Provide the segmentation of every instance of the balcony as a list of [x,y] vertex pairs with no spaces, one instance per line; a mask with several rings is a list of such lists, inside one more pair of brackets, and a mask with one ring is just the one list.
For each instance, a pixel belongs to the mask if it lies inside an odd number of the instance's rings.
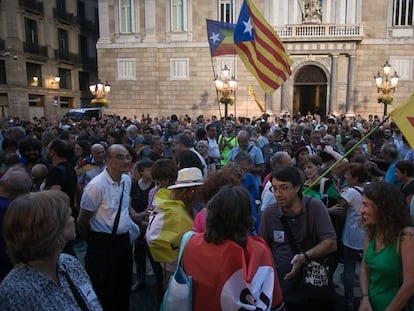
[[77,64],[79,64],[79,59],[80,59],[78,54],[70,53],[65,51],[55,50],[54,51],[54,55],[56,59],[62,63],[74,65]]
[[48,57],[48,53],[47,46],[41,46],[37,44],[35,44],[23,42],[23,49],[25,53],[29,53],[35,55],[36,55],[47,58]]
[[19,5],[27,11],[31,12],[31,13],[43,15],[44,13],[44,11],[43,2],[38,1],[34,0],[19,0]]
[[361,25],[333,24],[299,24],[295,25],[273,26],[279,36],[284,42],[317,41],[361,41],[363,38],[363,31]]
[[64,24],[72,25],[78,23],[78,20],[76,16],[73,16],[75,15],[71,13],[67,13],[66,11],[59,9],[54,8],[53,11],[54,17],[60,22]]

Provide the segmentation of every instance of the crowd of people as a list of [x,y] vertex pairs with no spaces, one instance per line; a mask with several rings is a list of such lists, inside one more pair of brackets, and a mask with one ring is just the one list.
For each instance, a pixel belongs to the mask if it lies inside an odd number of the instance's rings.
[[[193,278],[193,310],[231,310],[235,309],[286,310],[414,310],[414,242],[414,152],[395,124],[388,119],[381,120],[376,116],[339,117],[282,113],[278,118],[265,114],[257,118],[229,117],[225,119],[171,115],[167,117],[134,116],[130,118],[107,114],[101,120],[89,119],[49,122],[44,118],[21,120],[16,117],[1,120],[0,215],[0,310],[52,309],[73,310],[130,310],[130,291],[140,291],[146,286],[147,260],[155,273],[154,306],[160,306],[170,278],[176,270],[181,238],[188,230],[195,232],[183,251],[183,270]],[[324,263],[328,276],[328,287],[335,291],[333,276],[339,264],[343,264],[344,303],[339,306],[335,295],[310,295],[304,285],[304,270],[313,262]],[[354,295],[355,275],[359,269],[360,301]],[[78,250],[86,247],[86,256],[80,259]]]

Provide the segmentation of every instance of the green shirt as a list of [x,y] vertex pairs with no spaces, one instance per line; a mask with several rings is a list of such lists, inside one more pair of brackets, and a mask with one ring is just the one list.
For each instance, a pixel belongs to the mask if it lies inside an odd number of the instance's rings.
[[375,240],[370,240],[365,254],[364,261],[370,270],[369,281],[369,297],[374,311],[380,311],[385,310],[395,296],[401,285],[402,267],[401,258],[397,252],[397,239],[391,244],[378,251],[374,250]]

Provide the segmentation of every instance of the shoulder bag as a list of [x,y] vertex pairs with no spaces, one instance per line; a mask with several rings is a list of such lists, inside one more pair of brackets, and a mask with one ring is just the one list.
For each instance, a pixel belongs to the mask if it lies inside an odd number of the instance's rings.
[[[329,272],[328,257],[327,256],[321,260],[311,260],[305,263],[302,267],[301,275],[302,281],[302,293],[306,300],[333,301],[335,295],[335,291],[332,279]],[[281,222],[284,229],[293,254],[299,254],[304,253],[299,247],[294,238],[286,217],[285,215],[282,215]],[[311,198],[306,203],[305,212],[306,210],[306,227],[308,232],[309,224],[308,225],[309,219],[308,215]],[[310,231],[306,234],[310,237]]]
[[182,266],[182,257],[184,249],[186,245],[189,240],[196,232],[190,231],[183,235],[181,240],[177,266],[176,270],[169,280],[168,286],[164,296],[160,311],[192,311],[192,277],[186,274]]

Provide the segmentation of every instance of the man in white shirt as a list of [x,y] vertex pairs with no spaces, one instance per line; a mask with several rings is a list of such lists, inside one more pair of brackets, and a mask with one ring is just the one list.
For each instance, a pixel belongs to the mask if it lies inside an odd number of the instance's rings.
[[119,144],[114,144],[107,150],[107,168],[90,181],[84,190],[81,201],[81,206],[78,222],[80,236],[88,242],[88,248],[85,258],[85,267],[91,280],[94,289],[104,310],[129,310],[130,289],[132,282],[132,250],[130,236],[130,232],[139,232],[139,228],[131,220],[129,214],[129,202],[131,186],[131,178],[126,174],[129,170],[129,165],[132,158],[127,149]]

